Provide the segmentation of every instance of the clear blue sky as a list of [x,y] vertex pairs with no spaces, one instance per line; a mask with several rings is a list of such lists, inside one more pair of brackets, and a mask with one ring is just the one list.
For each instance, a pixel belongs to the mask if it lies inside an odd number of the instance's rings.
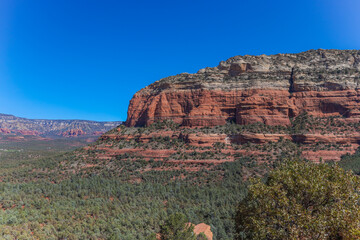
[[103,120],[125,120],[129,101],[134,93],[149,84],[161,78],[183,72],[193,73],[206,66],[217,66],[218,62],[236,55],[259,54],[294,53],[316,48],[360,49],[360,0],[298,0],[286,1],[268,0],[258,1],[254,0],[192,1],[168,1],[76,0],[0,0],[0,112],[31,118],[80,119]]

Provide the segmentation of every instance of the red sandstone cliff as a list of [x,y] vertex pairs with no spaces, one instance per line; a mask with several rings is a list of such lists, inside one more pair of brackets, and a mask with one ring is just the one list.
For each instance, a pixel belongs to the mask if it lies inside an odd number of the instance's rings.
[[360,94],[358,86],[360,75],[360,51],[322,50],[312,50],[297,54],[281,54],[269,56],[237,56],[220,63],[217,67],[203,69],[194,74],[182,74],[166,78],[156,82],[136,93],[130,102],[126,126],[142,126],[166,119],[170,119],[184,126],[211,126],[222,125],[230,120],[240,124],[246,124],[260,122],[271,125],[290,125],[290,119],[304,111],[318,117],[341,116],[352,122],[360,120]]
[[[143,172],[153,170],[157,171],[176,170],[197,171],[204,168],[211,170],[224,163],[235,161],[243,157],[250,158],[261,164],[287,158],[302,157],[316,162],[322,161],[339,161],[344,154],[354,153],[360,145],[360,63],[360,51],[320,50],[312,50],[297,54],[280,54],[269,56],[237,56],[220,63],[217,67],[203,69],[194,74],[182,74],[162,79],[137,92],[130,102],[126,124],[118,127],[102,135],[97,143],[86,148],[77,155],[90,165],[98,162],[111,168],[114,161],[133,161],[164,162],[164,167],[143,168]],[[74,171],[81,171],[89,165],[80,162]]]

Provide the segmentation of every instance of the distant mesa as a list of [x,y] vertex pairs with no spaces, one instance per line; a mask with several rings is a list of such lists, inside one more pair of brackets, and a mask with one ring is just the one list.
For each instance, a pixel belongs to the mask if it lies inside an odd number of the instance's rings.
[[49,138],[76,137],[88,137],[99,136],[104,133],[115,127],[116,127],[123,123],[121,121],[107,122],[102,122],[83,120],[56,120],[34,119],[28,119],[6,114],[0,114],[0,135],[13,135],[13,137],[9,139],[22,139],[16,136],[38,136],[38,139]]

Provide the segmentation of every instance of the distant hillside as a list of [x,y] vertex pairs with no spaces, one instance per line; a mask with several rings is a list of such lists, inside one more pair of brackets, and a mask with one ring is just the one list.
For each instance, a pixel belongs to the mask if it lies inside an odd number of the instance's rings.
[[30,119],[18,117],[12,115],[4,114],[0,114],[0,135],[28,135],[45,137],[49,138],[60,137],[93,136],[96,136],[108,131],[113,128],[121,124],[121,121],[107,122],[102,122],[83,120],[57,120],[35,119]]

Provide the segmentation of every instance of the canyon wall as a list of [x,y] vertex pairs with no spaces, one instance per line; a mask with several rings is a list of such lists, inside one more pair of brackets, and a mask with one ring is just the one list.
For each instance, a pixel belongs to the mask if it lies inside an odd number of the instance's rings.
[[204,169],[211,170],[218,169],[218,165],[239,161],[251,161],[268,166],[281,159],[304,158],[315,162],[330,161],[340,161],[344,155],[355,153],[360,145],[360,91],[359,87],[360,75],[360,51],[350,50],[323,50],[319,49],[295,54],[285,54],[253,56],[237,56],[220,63],[217,67],[201,69],[195,74],[184,73],[162,79],[142,89],[133,96],[128,109],[128,117],[126,123],[102,135],[97,142],[78,153],[78,157],[84,160],[73,171],[81,171],[95,163],[110,166],[115,162],[123,160],[147,162],[154,167],[144,168],[143,172],[153,170],[160,171],[175,170],[198,171]]
[[349,122],[358,122],[360,118],[360,93],[358,88],[360,77],[360,51],[352,50],[323,50],[319,49],[296,54],[286,54],[251,56],[237,56],[220,63],[217,67],[201,69],[195,74],[184,73],[162,79],[148,86],[136,93],[130,102],[126,126],[147,126],[154,122],[170,119],[183,126],[194,127],[224,125],[228,120],[241,124],[260,122],[270,125],[289,125],[291,118],[305,112],[318,117],[340,116]]

